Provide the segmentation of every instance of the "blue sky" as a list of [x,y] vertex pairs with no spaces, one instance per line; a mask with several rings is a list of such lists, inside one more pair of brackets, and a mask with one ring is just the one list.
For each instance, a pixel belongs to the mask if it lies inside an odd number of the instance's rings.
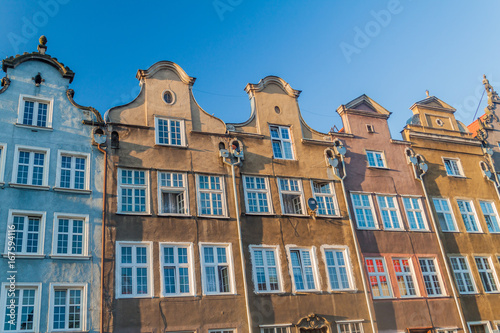
[[[492,0],[474,1],[390,0],[378,1],[294,1],[207,0],[193,1],[123,1],[118,2],[86,0],[3,0],[0,24],[0,58],[36,49],[38,37],[43,34],[48,38],[48,53],[68,65],[76,74],[72,87],[78,103],[92,106],[103,113],[111,107],[132,101],[140,90],[135,75],[138,69],[146,69],[157,61],[168,60],[178,63],[188,74],[197,78],[194,88],[195,98],[206,111],[228,122],[243,122],[250,115],[250,105],[244,88],[247,83],[256,83],[266,75],[278,75],[302,92],[299,101],[303,117],[309,125],[325,133],[334,125],[341,128],[341,121],[335,109],[364,93],[393,113],[389,121],[393,137],[398,139],[405,122],[411,115],[410,106],[425,97],[425,90],[457,108],[456,117],[467,125],[471,122],[483,92],[482,74],[486,74],[495,88],[500,91],[499,43],[500,29],[500,2]],[[484,97],[477,114],[482,115],[486,102]]]

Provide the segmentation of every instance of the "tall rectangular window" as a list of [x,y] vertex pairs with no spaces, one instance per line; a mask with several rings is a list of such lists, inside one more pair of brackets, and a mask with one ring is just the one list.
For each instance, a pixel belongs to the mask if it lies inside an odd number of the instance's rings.
[[489,232],[500,232],[499,220],[497,212],[492,202],[482,201],[480,201],[480,206],[487,225]]
[[233,282],[233,271],[231,265],[230,246],[226,244],[219,245],[201,245],[201,258],[203,286],[204,292],[206,294],[227,294],[234,293]]
[[443,158],[444,165],[448,176],[464,176],[462,168],[459,159],[449,158]]
[[84,330],[85,323],[83,320],[85,317],[86,306],[85,301],[84,288],[79,286],[71,287],[63,285],[64,286],[54,286],[51,291],[51,310],[50,324],[51,330],[61,330],[80,331]]
[[270,128],[271,138],[274,158],[279,159],[290,159],[290,160],[294,159],[292,144],[292,141],[290,133],[290,128],[283,126],[271,125]]
[[57,182],[57,186],[64,189],[89,190],[89,169],[88,162],[90,159],[90,154],[77,153],[73,152],[59,151],[58,156]]
[[6,151],[7,145],[3,143],[0,143],[0,184],[2,184],[4,183],[5,171]]
[[403,197],[403,201],[406,213],[407,218],[409,223],[410,230],[428,230],[423,209],[420,198],[408,197]]
[[282,207],[282,213],[292,215],[303,215],[304,211],[303,207],[304,207],[303,199],[302,184],[300,180],[296,179],[282,178],[278,178],[279,191]]
[[386,168],[385,158],[384,157],[384,153],[379,151],[371,151],[367,150],[366,153],[368,164],[369,167],[384,168]]
[[152,297],[152,277],[150,256],[151,256],[151,243],[129,242],[117,242],[116,277],[116,292],[117,298],[129,298]]
[[149,210],[149,193],[148,195],[149,176],[148,172],[143,170],[122,169],[118,168],[118,213],[147,213]]
[[316,290],[316,269],[311,249],[290,249],[290,260],[292,268],[293,276],[294,289],[298,291],[307,291]]
[[183,215],[188,215],[188,204],[189,202],[187,194],[187,179],[186,174],[182,173],[164,172],[158,172],[158,192],[159,208],[160,214]]
[[88,216],[84,216],[68,215],[56,214],[54,228],[53,247],[52,251],[53,255],[83,256],[88,254],[87,225]]
[[45,212],[21,211],[10,210],[9,213],[9,230],[13,230],[13,235],[8,233],[7,235],[6,248],[9,247],[7,242],[12,241],[16,245],[13,245],[15,254],[30,255],[39,255],[43,254],[43,236],[45,217]]
[[480,232],[480,230],[477,221],[477,217],[471,200],[457,200],[457,202],[465,227],[468,232]]
[[386,267],[384,258],[380,257],[378,258],[366,258],[366,263],[369,280],[371,286],[372,294],[373,298],[385,298],[392,297],[392,294],[388,275]]
[[20,95],[19,104],[18,124],[30,126],[45,127],[49,128],[52,127],[52,108],[53,100],[49,99],[45,99],[37,97],[32,96]]
[[490,258],[488,257],[475,257],[475,260],[484,289],[486,293],[494,292],[498,292],[498,280]]
[[181,146],[185,146],[184,124],[184,120],[172,119],[163,118],[155,117],[156,140],[156,144],[164,145]]
[[243,180],[245,193],[245,197],[246,209],[247,213],[271,213],[271,204],[270,197],[271,199],[269,188],[268,179],[264,177],[254,176],[248,176],[244,175]]
[[401,297],[413,297],[417,296],[417,292],[415,284],[415,280],[410,258],[395,258],[391,261],[393,261],[394,270],[396,275],[396,279],[398,284],[399,290]]
[[349,261],[346,249],[325,249],[324,252],[326,263],[329,281],[331,290],[347,290],[353,288],[352,278],[352,274],[349,265]]
[[421,270],[423,277],[426,290],[428,296],[439,296],[443,295],[443,293],[441,285],[441,281],[439,276],[439,272],[436,266],[436,262],[434,258],[420,258],[419,261]]
[[436,212],[442,229],[442,231],[457,231],[457,229],[448,199],[433,198],[433,201]]
[[16,184],[40,186],[48,186],[48,181],[49,149],[31,147],[17,146],[16,144],[16,150],[14,164],[14,169],[12,182]]
[[162,296],[176,296],[193,295],[194,289],[192,265],[192,249],[190,244],[182,244],[162,243],[160,246],[160,256],[162,268]]
[[375,214],[373,207],[372,201],[369,195],[367,194],[356,193],[352,193],[351,195],[353,203],[353,208],[355,213],[357,225],[359,229],[373,229],[377,228],[376,222],[374,218]]
[[277,251],[275,247],[264,247],[252,246],[251,249],[253,269],[253,274],[257,292],[276,292],[281,290],[279,274],[279,266],[277,262]]
[[198,207],[198,211],[199,215],[210,216],[226,216],[225,194],[224,185],[224,180],[222,176],[208,175],[197,175]]
[[[0,314],[3,314],[0,320],[2,324],[0,330],[3,332],[38,332],[38,325],[40,306],[39,286],[28,284],[17,284],[14,292],[9,292],[9,285],[3,282],[2,286]],[[13,312],[13,316],[9,315]]]
[[313,194],[318,204],[317,214],[323,216],[336,216],[340,215],[339,208],[338,210],[333,184],[332,182],[312,181]]
[[384,196],[378,195],[377,198],[384,228],[385,229],[402,230],[402,225],[398,207],[396,197],[392,196]]
[[458,289],[461,294],[466,294],[475,293],[476,291],[474,281],[466,257],[457,256],[455,257],[450,257],[450,259],[454,273],[455,279],[457,283]]

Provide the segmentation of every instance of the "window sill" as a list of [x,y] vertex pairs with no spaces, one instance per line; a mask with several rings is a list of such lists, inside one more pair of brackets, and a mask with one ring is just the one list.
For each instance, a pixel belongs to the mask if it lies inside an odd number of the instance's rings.
[[158,213],[158,216],[163,217],[177,217],[192,218],[193,216],[189,214],[181,214],[165,213]]
[[282,213],[282,216],[300,217],[304,217],[309,218],[312,217],[306,214],[294,214]]
[[79,255],[60,255],[52,254],[48,256],[51,257],[49,258],[60,260],[90,260],[92,256],[88,255],[83,255],[85,256]]
[[381,231],[381,229],[374,227],[369,228],[367,227],[359,227],[358,225],[357,229],[359,230],[370,231]]
[[412,232],[423,232],[430,233],[431,231],[427,229],[410,229],[407,231]]
[[343,216],[339,215],[316,215],[316,218],[343,218]]
[[169,299],[175,298],[179,298],[183,299],[193,297],[191,298],[195,298],[197,296],[193,294],[181,295],[183,294],[164,294],[162,293],[160,297],[165,298],[171,298]]
[[461,179],[466,179],[467,177],[463,175],[453,175],[447,174],[448,177],[451,177]]
[[384,228],[379,230],[382,230],[380,231],[393,232],[402,232],[406,231],[406,229],[402,229],[390,228]]
[[205,292],[201,295],[204,296],[235,296],[238,294],[234,293],[205,293]]
[[270,212],[245,212],[244,215],[253,216],[275,216],[275,214]]
[[325,294],[320,290],[293,290],[292,295],[300,295],[317,294]]
[[152,295],[116,295],[115,298],[118,299],[151,299],[155,297]]
[[279,158],[273,156],[272,159],[276,160],[291,161],[298,161],[297,159],[293,159]]
[[370,166],[368,164],[367,168],[370,169],[386,170],[391,170],[387,167],[384,167]]
[[461,233],[461,231],[449,230],[442,230],[442,229],[440,230],[444,233]]
[[153,215],[151,213],[143,212],[116,212],[117,215],[125,215],[142,216],[149,216]]
[[43,131],[53,131],[53,128],[51,127],[43,127],[31,125],[29,125],[18,123],[13,124],[17,127],[25,128],[30,129],[34,131],[42,130]]
[[[11,253],[15,258],[16,259],[37,259],[46,258],[46,255],[42,254],[25,254]],[[9,254],[5,253],[1,253],[4,258],[9,258]]]
[[62,188],[60,187],[53,187],[54,192],[55,191],[62,192],[76,193],[81,194],[91,194],[92,192],[91,190],[81,189]]
[[46,191],[50,190],[50,186],[40,185],[19,184],[17,183],[8,183],[10,187],[16,188],[31,189],[42,190],[46,190]]
[[198,215],[199,218],[216,219],[225,219],[229,220],[231,218],[228,216],[222,216],[206,215]]
[[154,147],[171,147],[183,149],[187,149],[188,147],[188,145],[175,145],[165,144],[155,143]]
[[286,292],[281,290],[279,291],[255,291],[254,289],[254,294],[257,295],[265,296],[266,295],[279,295],[286,294]]

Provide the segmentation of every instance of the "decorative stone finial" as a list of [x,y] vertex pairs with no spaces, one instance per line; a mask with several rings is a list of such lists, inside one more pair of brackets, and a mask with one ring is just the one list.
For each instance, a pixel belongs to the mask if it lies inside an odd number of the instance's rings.
[[482,82],[485,87],[486,93],[487,91],[488,100],[488,104],[485,110],[486,117],[485,117],[484,121],[486,125],[491,124],[493,120],[497,120],[498,121],[500,120],[496,114],[495,115],[496,108],[496,104],[500,104],[500,98],[497,93],[491,85],[486,77],[486,75],[483,75],[483,79]]
[[429,98],[430,97],[429,92],[429,90],[426,90],[425,93],[426,93],[426,97]]
[[39,39],[39,44],[37,48],[37,49],[40,54],[45,54],[45,53],[47,49],[46,42],[47,44],[47,39],[43,34]]

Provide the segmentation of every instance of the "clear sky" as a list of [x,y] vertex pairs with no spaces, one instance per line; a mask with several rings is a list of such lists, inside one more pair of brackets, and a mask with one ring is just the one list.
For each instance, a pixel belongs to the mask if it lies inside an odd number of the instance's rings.
[[[2,10],[0,14],[0,58],[35,50],[42,33],[48,37],[48,54],[56,57],[76,73],[72,87],[75,91],[75,100],[82,105],[91,105],[103,113],[111,107],[129,102],[139,93],[139,87],[135,75],[138,69],[146,69],[159,60],[169,60],[178,63],[189,75],[198,78],[193,89],[198,103],[208,112],[228,122],[243,122],[250,116],[250,103],[243,89],[247,83],[256,83],[267,75],[279,75],[295,89],[302,90],[299,103],[303,117],[309,125],[319,131],[328,132],[332,125],[343,126],[335,109],[364,93],[393,113],[389,121],[394,139],[400,139],[400,131],[411,114],[409,107],[415,102],[425,98],[425,90],[455,107],[457,118],[467,125],[472,121],[483,91],[482,75],[486,74],[495,88],[500,92],[500,2],[496,0],[467,1],[403,0],[364,1],[330,0],[305,1],[291,0],[260,1],[240,0],[158,1],[2,0]],[[483,98],[478,115],[482,114],[487,100]]]

